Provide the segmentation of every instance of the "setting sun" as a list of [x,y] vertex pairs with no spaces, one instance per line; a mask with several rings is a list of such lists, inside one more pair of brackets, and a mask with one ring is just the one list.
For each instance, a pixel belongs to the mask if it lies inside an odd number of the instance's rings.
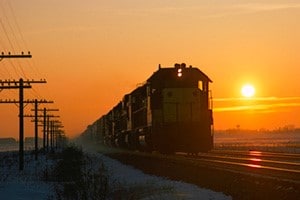
[[255,93],[255,89],[253,85],[247,84],[243,86],[241,90],[241,94],[245,97],[253,97]]

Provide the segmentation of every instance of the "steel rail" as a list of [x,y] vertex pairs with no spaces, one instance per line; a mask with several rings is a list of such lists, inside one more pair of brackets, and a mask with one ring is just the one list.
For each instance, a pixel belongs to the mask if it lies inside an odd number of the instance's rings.
[[228,154],[248,156],[266,157],[287,158],[291,158],[300,159],[300,154],[294,153],[283,153],[259,151],[243,151],[225,150],[214,150],[210,153],[217,154],[219,154],[228,155]]
[[296,173],[300,175],[300,170],[284,168],[275,167],[267,166],[256,164],[251,164],[235,162],[220,160],[204,159],[198,159],[196,160],[203,161],[218,163],[227,164],[239,166],[244,166],[253,168],[266,169],[279,171],[290,172]]
[[[298,162],[290,162],[284,161],[272,160],[260,159],[253,157],[248,158],[244,158],[228,156],[224,156],[210,155],[199,155],[196,157],[205,157],[212,158],[229,159],[233,160],[250,161],[264,163],[278,164],[289,165],[299,166],[300,168],[300,161]],[[249,156],[251,156],[250,154]]]

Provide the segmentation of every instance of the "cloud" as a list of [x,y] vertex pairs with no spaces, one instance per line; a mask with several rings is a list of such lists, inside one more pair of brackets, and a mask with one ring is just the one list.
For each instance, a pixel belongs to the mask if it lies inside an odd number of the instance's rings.
[[240,106],[222,107],[218,107],[213,109],[215,113],[216,112],[220,112],[237,111],[254,110],[254,111],[261,110],[271,110],[275,108],[292,107],[300,107],[300,103],[279,103],[277,104],[264,104],[252,105]]
[[300,97],[255,97],[253,98],[214,98],[213,101],[216,102],[220,102],[237,101],[250,101],[248,100],[255,101],[285,101],[296,100],[300,100]]
[[240,15],[251,14],[261,12],[269,12],[282,10],[295,9],[299,9],[300,7],[300,3],[287,3],[283,2],[285,3],[242,3],[227,5],[222,6],[218,6],[218,7],[213,9],[213,12],[207,14],[202,16],[204,18],[223,18],[223,17]]
[[249,99],[241,98],[222,98],[214,99],[214,103],[221,102],[225,103],[224,102],[228,105],[226,106],[217,106],[212,110],[215,112],[224,112],[245,111],[249,111],[247,110],[265,112],[263,113],[275,112],[283,109],[290,108],[300,107],[300,97],[263,97],[261,98],[253,98]]
[[265,11],[283,10],[286,9],[295,9],[300,8],[300,3],[282,3],[278,4],[272,3],[265,4],[267,3],[248,3],[246,4],[236,5],[232,7],[234,8],[246,10],[254,12]]

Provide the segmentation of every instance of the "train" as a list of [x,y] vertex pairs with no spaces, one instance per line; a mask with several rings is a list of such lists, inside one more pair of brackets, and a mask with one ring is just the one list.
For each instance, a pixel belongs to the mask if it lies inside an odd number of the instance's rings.
[[213,124],[212,97],[209,85],[212,81],[209,77],[198,68],[191,66],[187,67],[185,63],[177,64],[171,67],[164,67],[158,66],[158,70],[153,73],[145,82],[129,93],[124,95],[123,99],[104,115],[88,126],[84,132],[79,136],[103,145],[114,147],[148,152],[157,151],[164,154],[170,154],[177,152],[197,153],[210,151],[213,147]]

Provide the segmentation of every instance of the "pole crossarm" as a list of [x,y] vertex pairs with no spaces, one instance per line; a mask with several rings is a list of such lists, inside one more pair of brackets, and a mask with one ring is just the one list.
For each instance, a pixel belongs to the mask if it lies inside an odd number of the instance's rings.
[[[33,115],[29,114],[31,115],[24,115],[24,117],[30,117],[28,118],[33,117],[31,118],[36,117],[40,117],[40,118],[45,116],[43,115],[36,115],[38,116]],[[58,118],[61,116],[55,115],[48,115],[46,116]]]
[[45,79],[37,80],[26,80],[20,79],[19,81],[17,80],[0,80],[0,90],[5,89],[19,89],[32,88],[31,84],[38,83],[47,83]]
[[[53,125],[53,127],[57,128],[64,128],[64,126],[62,125]],[[59,131],[63,131],[60,129],[59,129]],[[43,125],[38,125],[41,126]]]
[[54,124],[52,125],[58,128],[62,128],[65,126],[63,126],[61,121],[59,120],[51,120]]
[[[19,86],[21,81],[19,80],[0,80],[0,84],[3,85],[8,85],[8,86],[12,85]],[[46,83],[48,82],[44,79],[36,80],[23,80],[22,78],[23,85],[26,86],[24,85],[29,85],[33,83]]]
[[[53,118],[59,118],[60,116],[51,115],[47,115],[46,117]],[[44,121],[42,120],[37,120],[34,119],[30,121],[33,122],[39,122],[44,123]],[[23,116],[26,117],[36,117],[34,116]],[[40,117],[45,117],[43,116],[37,116]]]
[[0,55],[0,60],[4,59],[5,58],[32,58],[32,56],[29,51],[28,54],[24,54],[24,52],[21,52],[21,54],[11,54],[11,52],[8,52],[8,54],[5,54],[3,51]]
[[[55,126],[55,125],[52,127],[59,128],[64,128],[64,126]],[[62,129],[58,129],[55,131],[60,132],[64,132],[64,130]],[[44,126],[42,125],[37,125],[40,126]],[[44,131],[43,128],[42,131]]]
[[[44,123],[44,121],[42,120],[36,120],[38,121],[35,120],[31,120],[31,122],[37,122]],[[43,124],[39,125],[37,126],[43,126]]]
[[[46,111],[59,111],[59,109],[46,109]],[[44,109],[37,109],[37,111],[44,111]],[[31,111],[36,111],[33,109],[31,109]]]
[[58,120],[52,120],[53,122],[58,124],[62,124],[62,122]]
[[30,84],[35,83],[46,83],[48,82],[44,79],[40,79],[42,80],[24,80],[24,83]]
[[[11,85],[0,85],[0,89],[18,89],[21,87],[17,85],[9,86]],[[32,88],[32,86],[30,85],[26,85],[22,86],[22,88]]]
[[[12,103],[17,104],[21,102],[19,100],[12,99],[14,100],[9,99],[3,100],[0,99],[0,103]],[[37,102],[38,103],[54,103],[54,101],[50,100],[50,101],[43,99],[39,100],[37,100]],[[28,103],[26,104],[31,103],[35,103],[36,101],[36,100],[32,99],[27,99],[29,100],[25,100],[21,101],[24,103]]]
[[38,121],[34,120],[31,120],[31,122],[38,122],[43,123],[41,125],[37,124],[40,126],[43,126],[44,125],[44,121],[42,120],[36,120]]

